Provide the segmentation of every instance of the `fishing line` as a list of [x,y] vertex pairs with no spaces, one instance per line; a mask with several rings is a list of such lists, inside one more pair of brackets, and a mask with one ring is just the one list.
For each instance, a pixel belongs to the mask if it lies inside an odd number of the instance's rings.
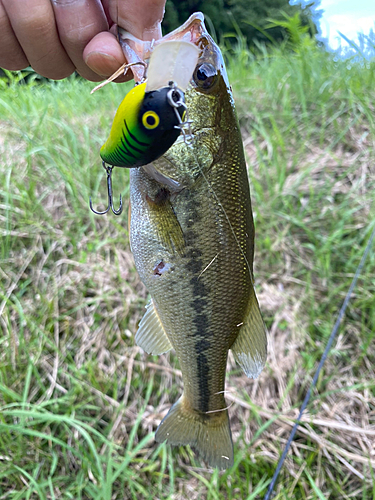
[[361,260],[358,266],[354,277],[344,300],[326,346],[311,384],[303,402],[297,419],[293,427],[290,435],[283,452],[280,458],[266,494],[262,500],[269,500],[276,484],[278,476],[280,472],[290,447],[301,421],[302,415],[308,404],[313,390],[315,386],[321,370],[326,359],[340,325],[341,322],[350,300],[354,288],[360,275],[373,242],[375,235],[375,224]]

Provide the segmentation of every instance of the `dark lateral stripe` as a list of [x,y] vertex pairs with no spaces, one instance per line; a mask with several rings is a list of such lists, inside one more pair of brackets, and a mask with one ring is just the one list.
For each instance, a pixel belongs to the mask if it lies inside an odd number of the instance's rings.
[[128,127],[125,119],[124,118],[124,123],[127,131],[132,140],[133,140],[141,146],[146,146],[146,147],[150,145],[150,143],[146,143],[138,140],[130,131]]
[[202,338],[196,342],[195,345],[195,349],[197,354],[199,354],[207,350],[211,347],[211,342],[206,339],[203,338],[202,340]]
[[144,153],[145,149],[140,150],[142,149],[137,148],[130,143],[126,136],[124,132],[122,136],[125,141],[127,146],[131,148],[135,151],[141,154]]
[[209,409],[209,401],[210,397],[209,384],[209,372],[210,370],[207,357],[205,354],[201,353],[197,355],[197,366],[199,385],[199,411],[206,413]]

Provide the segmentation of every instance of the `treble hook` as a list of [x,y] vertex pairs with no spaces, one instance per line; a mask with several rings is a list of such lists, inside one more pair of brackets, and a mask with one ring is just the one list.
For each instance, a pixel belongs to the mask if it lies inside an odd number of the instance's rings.
[[112,186],[112,180],[111,178],[113,166],[107,166],[103,160],[102,165],[105,170],[106,170],[107,176],[108,201],[108,205],[106,209],[101,212],[97,211],[93,208],[92,203],[91,196],[89,202],[90,208],[92,212],[98,215],[103,215],[107,213],[110,208],[115,215],[121,215],[123,208],[122,197],[120,193],[120,207],[116,211],[113,205]]

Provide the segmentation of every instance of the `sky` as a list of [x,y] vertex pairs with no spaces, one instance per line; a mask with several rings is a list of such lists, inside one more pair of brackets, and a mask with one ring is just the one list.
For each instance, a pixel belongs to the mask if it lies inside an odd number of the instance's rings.
[[[320,9],[324,10],[320,25],[323,37],[328,39],[329,45],[333,48],[337,48],[339,44],[339,36],[337,32],[340,31],[347,37],[353,40],[357,40],[357,33],[362,32],[367,36],[371,28],[375,31],[375,0],[321,0]],[[344,46],[346,42],[341,39]]]

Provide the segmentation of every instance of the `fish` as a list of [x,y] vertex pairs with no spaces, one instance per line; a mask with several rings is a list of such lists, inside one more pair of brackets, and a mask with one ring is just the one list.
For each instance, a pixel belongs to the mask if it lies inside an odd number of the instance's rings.
[[[247,377],[257,378],[265,365],[267,354],[267,335],[254,288],[253,266],[254,250],[254,226],[247,170],[238,118],[221,51],[205,28],[203,14],[195,13],[179,28],[161,40],[187,40],[199,48],[198,60],[185,95],[193,140],[188,144],[182,133],[164,154],[150,164],[130,169],[130,243],[137,271],[151,297],[135,337],[136,343],[149,354],[160,355],[174,349],[180,365],[183,382],[183,394],[171,408],[156,430],[155,439],[158,443],[166,442],[171,445],[190,445],[207,465],[225,470],[234,464],[234,453],[227,405],[225,399],[225,376],[229,349]],[[147,60],[147,49],[138,41],[119,30],[121,43],[128,61],[133,56]]]

